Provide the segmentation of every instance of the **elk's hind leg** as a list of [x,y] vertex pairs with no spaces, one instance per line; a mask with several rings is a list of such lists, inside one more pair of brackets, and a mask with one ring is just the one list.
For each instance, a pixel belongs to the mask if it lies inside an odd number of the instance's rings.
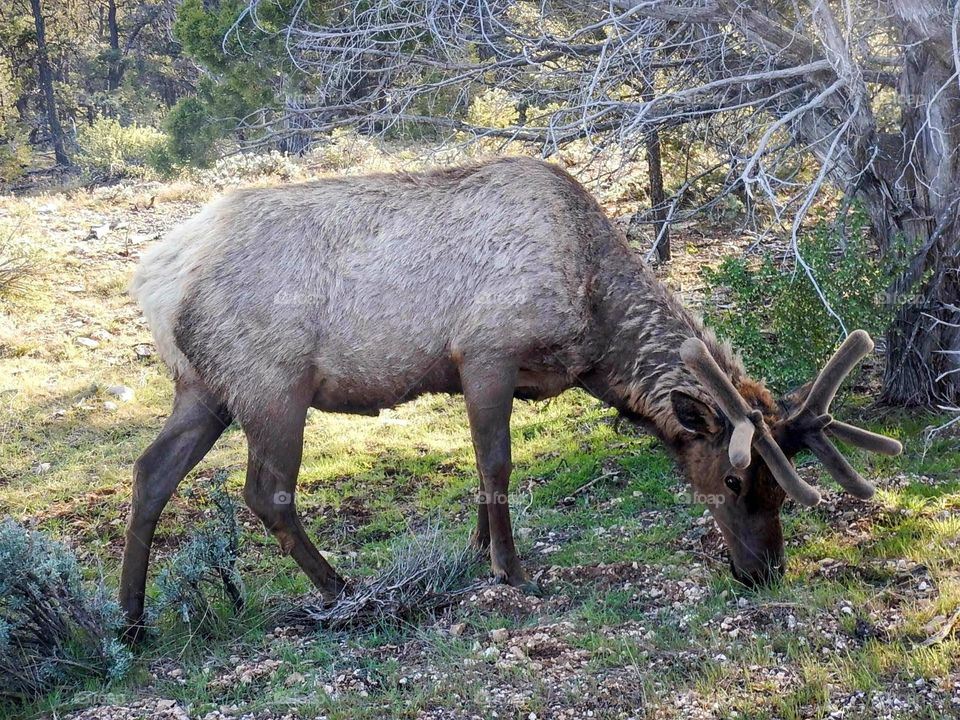
[[[510,420],[517,371],[514,366],[507,364],[465,361],[460,370],[461,382],[466,403],[478,468],[483,484],[492,572],[497,579],[530,592],[538,590],[523,569],[516,551],[512,531],[508,499],[511,462]],[[478,534],[483,528],[483,515],[478,515]]]
[[327,599],[335,599],[345,587],[345,582],[323,557],[306,534],[295,507],[296,483],[302,455],[304,427],[308,403],[301,397],[286,398],[263,409],[257,418],[242,423],[248,440],[248,465],[244,496],[247,504],[276,538],[283,552],[292,556],[313,583]]
[[173,410],[159,435],[135,463],[131,507],[127,528],[119,591],[119,601],[129,623],[127,637],[136,642],[142,635],[145,588],[151,544],[160,515],[177,487],[189,471],[203,458],[232,420],[226,407],[197,380],[187,378],[178,380]]

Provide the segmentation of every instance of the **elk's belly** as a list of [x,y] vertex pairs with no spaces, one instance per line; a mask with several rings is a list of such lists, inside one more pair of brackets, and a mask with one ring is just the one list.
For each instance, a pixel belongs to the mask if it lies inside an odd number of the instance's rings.
[[450,359],[439,359],[432,362],[405,369],[368,368],[348,370],[344,368],[318,368],[312,406],[324,411],[371,415],[376,415],[380,410],[390,408],[411,400],[425,393],[459,393],[461,389],[458,369]]
[[[392,377],[370,377],[354,373],[338,374],[318,372],[315,392],[311,404],[314,408],[325,411],[365,415],[377,415],[380,410],[387,409],[411,400],[425,393],[460,394],[462,390],[458,368],[452,359],[443,359],[416,373],[401,373]],[[540,400],[554,397],[575,385],[566,375],[541,371],[520,369],[514,391],[515,398],[527,400]]]

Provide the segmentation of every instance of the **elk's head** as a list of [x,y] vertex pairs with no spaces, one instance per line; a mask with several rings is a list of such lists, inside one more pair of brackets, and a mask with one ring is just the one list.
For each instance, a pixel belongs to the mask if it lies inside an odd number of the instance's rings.
[[801,449],[809,449],[843,488],[860,499],[870,498],[875,490],[850,465],[830,441],[830,437],[880,454],[897,455],[903,449],[898,441],[832,419],[827,410],[844,377],[874,346],[866,332],[859,330],[850,334],[813,382],[800,391],[782,400],[777,408],[768,403],[762,408],[751,405],[718,365],[703,342],[695,337],[685,341],[680,350],[681,358],[715,402],[715,406],[678,390],[670,397],[677,419],[696,438],[681,451],[681,459],[699,500],[707,504],[719,526],[728,547],[733,573],[740,582],[752,586],[779,579],[785,568],[784,546],[779,512],[786,496],[807,507],[820,503],[820,493],[797,475],[791,460]]

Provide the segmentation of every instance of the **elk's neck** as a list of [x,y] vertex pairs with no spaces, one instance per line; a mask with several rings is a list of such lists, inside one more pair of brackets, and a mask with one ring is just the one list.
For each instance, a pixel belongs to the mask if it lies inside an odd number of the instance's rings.
[[586,388],[615,407],[624,415],[647,426],[676,451],[685,435],[673,411],[670,396],[675,388],[709,400],[702,387],[681,361],[679,351],[681,344],[690,337],[698,337],[705,342],[720,366],[739,388],[742,382],[754,383],[746,377],[741,363],[726,343],[720,343],[712,331],[705,328],[700,318],[683,307],[678,298],[637,259],[631,258],[632,262],[610,270],[597,283],[597,319],[606,342],[606,348],[591,378],[596,384],[596,389]]

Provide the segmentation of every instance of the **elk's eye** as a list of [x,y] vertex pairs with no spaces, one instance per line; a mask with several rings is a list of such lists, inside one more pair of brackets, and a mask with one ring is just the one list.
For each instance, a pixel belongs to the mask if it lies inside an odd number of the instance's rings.
[[734,475],[729,475],[725,477],[725,484],[735,495],[739,495],[741,491],[741,479]]

